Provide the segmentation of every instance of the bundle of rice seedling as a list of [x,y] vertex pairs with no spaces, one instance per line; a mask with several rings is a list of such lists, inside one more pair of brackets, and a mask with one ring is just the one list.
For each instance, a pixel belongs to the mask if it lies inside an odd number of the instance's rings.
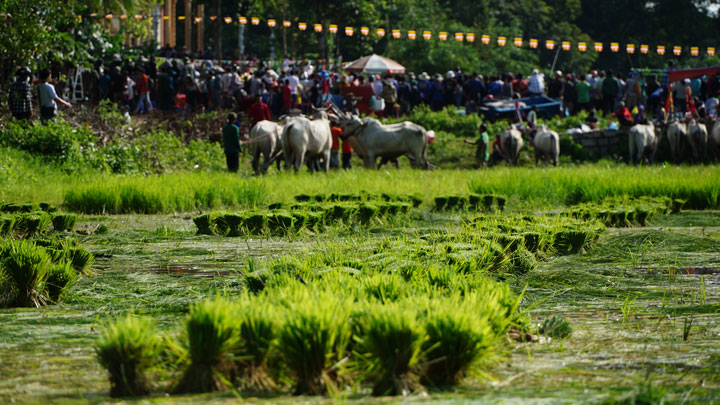
[[22,233],[24,237],[29,237],[42,234],[46,232],[52,222],[49,214],[39,211],[40,212],[26,213],[19,216],[15,225],[15,229]]
[[40,247],[29,241],[21,241],[6,247],[5,257],[0,268],[0,279],[4,279],[4,291],[0,292],[2,300],[5,305],[27,307],[39,307],[46,304],[47,300],[46,285],[46,276],[51,263],[50,259],[46,253],[44,248]]
[[425,356],[427,360],[422,381],[425,384],[438,387],[454,386],[459,384],[473,366],[488,358],[497,339],[487,319],[477,313],[476,309],[467,305],[461,296],[457,295],[447,300],[430,300],[428,304],[427,317],[424,323],[428,339],[424,344]]
[[13,232],[15,228],[16,222],[16,217],[13,215],[7,215],[5,216],[0,216],[0,235],[7,235]]
[[294,198],[297,202],[307,202],[312,200],[313,198],[312,196],[305,194],[301,194],[294,196]]
[[206,300],[192,305],[185,323],[184,337],[190,363],[173,390],[177,393],[196,393],[221,391],[229,388],[234,366],[231,355],[235,350],[238,342],[236,324],[233,318],[233,308],[230,302],[224,299],[217,298],[213,300]]
[[67,249],[67,256],[71,263],[73,268],[79,273],[86,275],[90,275],[91,273],[89,269],[94,261],[94,255],[87,250],[83,248],[76,247]]
[[114,397],[137,396],[148,394],[150,390],[150,385],[147,379],[146,373],[154,364],[160,352],[160,339],[155,333],[153,322],[149,319],[129,315],[106,325],[95,343],[95,350],[99,363],[108,371],[111,385],[110,395]]
[[244,227],[245,216],[241,214],[226,214],[219,217],[218,219],[222,221],[222,227],[216,220],[217,228],[225,235],[233,237],[241,236],[243,225]]
[[358,220],[361,224],[365,225],[369,224],[372,219],[377,216],[379,211],[378,207],[372,204],[364,203],[359,206],[358,211],[358,215],[357,213]]
[[435,206],[434,209],[436,211],[441,211],[445,209],[447,209],[446,206],[448,201],[448,197],[446,196],[439,196],[434,199]]
[[48,298],[54,302],[58,302],[64,293],[77,279],[78,275],[70,262],[63,262],[59,263],[53,263],[48,268],[46,280],[46,289]]
[[267,215],[267,222],[268,228],[270,232],[277,235],[281,235],[285,234],[290,233],[294,230],[294,217],[290,214],[286,212],[275,212]]
[[361,320],[359,341],[357,350],[364,361],[369,379],[374,383],[372,392],[374,396],[393,395],[405,395],[421,389],[418,374],[418,365],[420,361],[423,345],[427,339],[426,333],[417,321],[415,310],[396,304],[374,305],[367,310]]
[[460,196],[454,195],[452,195],[447,197],[447,201],[445,207],[446,210],[450,210],[458,208],[460,208],[459,204],[460,200]]
[[277,314],[275,308],[258,300],[245,297],[237,305],[236,323],[238,323],[239,343],[234,354],[241,384],[246,389],[267,391],[278,387],[270,375],[268,368],[268,360],[270,353],[274,346],[278,327]]
[[265,214],[261,213],[251,213],[246,217],[245,222],[245,226],[249,234],[254,235],[260,235],[265,231],[267,223],[267,218]]
[[213,213],[207,213],[193,218],[193,222],[194,222],[197,228],[197,234],[202,235],[213,235],[214,221],[217,215]]
[[55,212],[57,211],[57,207],[54,206],[49,203],[45,202],[42,202],[38,205],[41,210],[47,212]]
[[387,275],[377,274],[363,280],[364,288],[364,293],[368,296],[373,297],[383,303],[396,301],[408,295],[408,286],[401,276],[395,275]]
[[302,211],[292,211],[291,214],[293,218],[293,224],[295,231],[299,231],[306,223],[308,219],[308,214]]
[[284,363],[291,373],[295,383],[294,393],[298,395],[304,394],[315,395],[326,393],[328,386],[334,386],[337,379],[339,363],[346,355],[346,348],[350,339],[349,302],[328,294],[316,294],[312,297],[307,293],[301,298],[296,298],[289,304],[284,323],[280,328],[278,341]]
[[538,331],[539,333],[550,337],[563,339],[568,337],[572,332],[572,328],[567,320],[567,319],[555,316],[545,319],[543,323],[539,327]]
[[268,209],[271,210],[275,210],[282,209],[284,206],[285,205],[281,202],[275,202],[277,203],[272,203],[268,205]]
[[68,231],[72,231],[76,224],[77,216],[73,214],[57,214],[52,217],[52,222],[54,230],[58,232]]

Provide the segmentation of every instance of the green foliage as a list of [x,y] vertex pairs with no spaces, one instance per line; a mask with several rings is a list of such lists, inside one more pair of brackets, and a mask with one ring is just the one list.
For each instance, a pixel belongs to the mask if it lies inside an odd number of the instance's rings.
[[47,274],[51,265],[51,261],[44,249],[28,241],[21,241],[8,246],[0,268],[3,275],[0,280],[4,280],[2,295],[7,304],[11,306],[38,307],[47,304],[46,282]]
[[114,397],[138,396],[148,394],[151,388],[145,372],[156,363],[160,350],[160,340],[155,333],[154,324],[150,319],[129,315],[106,325],[95,343],[95,351],[99,362],[109,373],[111,386],[110,395]]
[[278,314],[275,308],[256,299],[243,298],[237,304],[237,318],[239,338],[239,343],[234,355],[242,386],[250,389],[267,391],[278,387],[268,372],[268,360],[276,345],[278,322]]
[[47,272],[46,287],[48,298],[53,302],[59,302],[61,297],[64,293],[78,278],[78,274],[75,270],[70,262],[61,262],[50,265]]
[[77,220],[77,216],[73,214],[57,214],[52,216],[52,222],[54,230],[59,232],[68,231],[72,231],[75,226]]

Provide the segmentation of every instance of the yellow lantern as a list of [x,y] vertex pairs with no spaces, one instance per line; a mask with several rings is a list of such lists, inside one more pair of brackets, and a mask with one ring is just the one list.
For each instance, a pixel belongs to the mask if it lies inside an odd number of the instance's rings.
[[408,32],[408,38],[412,40],[415,40],[417,35],[416,32],[417,31],[411,30],[409,31]]
[[597,52],[602,52],[603,50],[603,43],[597,42],[595,42],[594,45],[594,50]]
[[432,34],[431,31],[423,31],[423,38],[426,40],[430,40],[432,38]]
[[679,46],[674,46],[673,49],[673,54],[676,56],[680,56],[682,52],[682,48]]
[[523,45],[523,39],[519,37],[517,37],[513,39],[513,43],[515,47],[522,47]]
[[393,29],[395,30],[392,30],[392,37],[395,39],[400,39],[401,37],[401,31],[397,29]]
[[144,19],[143,18],[143,16],[139,14],[137,14],[136,16],[135,14],[135,19],[138,20]]
[[385,36],[386,32],[384,28],[378,28],[376,31],[377,36],[381,37]]
[[584,42],[579,42],[578,45],[578,49],[580,52],[584,52],[587,51],[587,44]]
[[464,34],[462,33],[455,33],[455,40],[459,42],[462,42],[464,39]]
[[254,25],[259,25],[260,21],[261,20],[257,17],[251,17],[251,24]]
[[274,28],[275,27],[277,23],[275,22],[277,21],[273,19],[269,19],[267,22],[267,23],[270,28]]
[[646,44],[641,44],[640,47],[640,52],[643,54],[647,54],[649,51],[649,46]]
[[328,28],[328,31],[332,34],[336,34],[338,30],[338,29],[337,25],[333,24],[330,24]]
[[[243,16],[239,16],[238,19],[240,24],[242,25],[246,25],[248,21],[246,17]],[[227,22],[227,18],[225,21]]]
[[486,45],[489,45],[491,41],[491,39],[490,35],[484,34],[481,37],[481,42]]
[[555,46],[555,41],[553,40],[546,40],[546,44],[545,44],[547,49],[550,50],[554,50]]
[[292,25],[291,21],[285,20],[283,22],[283,27],[288,28],[292,26]]
[[707,54],[710,56],[714,56],[715,54],[715,48],[713,47],[708,47],[707,50]]
[[657,53],[660,55],[664,55],[666,51],[666,47],[662,45],[658,45],[657,48]]
[[301,31],[305,31],[307,28],[307,23],[303,22],[299,22],[298,25],[298,29]]
[[635,50],[635,45],[633,44],[627,44],[626,49],[627,53],[630,54],[634,54]]
[[196,24],[201,22],[202,20],[202,18],[200,17],[194,17],[194,23],[196,23]]
[[361,27],[360,31],[363,36],[365,36],[369,35],[370,30],[369,27]]
[[467,42],[471,42],[471,43],[475,41],[475,34],[473,33],[466,33],[465,37]]
[[353,36],[354,32],[354,28],[352,27],[345,27],[345,35],[348,36]]
[[561,46],[562,50],[566,51],[570,51],[571,47],[571,43],[568,41],[563,41],[561,44]]
[[619,52],[619,43],[613,42],[612,41],[610,47],[612,52]]
[[113,17],[113,15],[111,14],[106,14],[105,17],[107,19],[112,19]]
[[507,38],[503,36],[499,36],[501,37],[498,37],[497,42],[499,46],[505,46],[507,42]]
[[529,42],[529,47],[533,49],[539,48],[538,47],[538,39],[530,39]]
[[444,41],[447,40],[448,36],[448,33],[446,32],[439,32],[438,36],[440,40]]
[[313,25],[313,27],[315,32],[322,32],[323,28],[323,25],[317,23]]

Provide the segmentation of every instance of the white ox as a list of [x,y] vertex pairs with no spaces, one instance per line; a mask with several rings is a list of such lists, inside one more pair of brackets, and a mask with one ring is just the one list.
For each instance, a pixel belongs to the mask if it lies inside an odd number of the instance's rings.
[[[305,161],[320,158],[324,160],[322,168],[326,173],[329,169],[331,145],[332,145],[329,116],[324,110],[318,110],[315,115],[313,121],[304,117],[295,117],[289,118],[281,134],[282,144],[287,170],[293,164],[296,172],[298,171]],[[313,170],[312,164],[309,170]]]
[[687,140],[687,127],[686,123],[677,120],[668,123],[666,132],[668,141],[670,146],[671,154],[673,161],[678,162],[680,161],[683,143]]
[[[279,162],[283,154],[282,131],[287,118],[286,118],[279,123],[264,120],[257,123],[250,131],[250,135],[252,146],[252,168],[256,174],[265,173],[272,163],[277,160],[279,169]],[[263,165],[259,168],[259,162],[261,154],[263,157]]]
[[709,139],[709,145],[713,155],[714,161],[717,162],[720,160],[720,117],[715,122],[710,134]]
[[506,163],[509,164],[517,165],[521,149],[524,145],[521,132],[513,126],[511,126],[502,133],[501,140],[502,148],[504,152]]
[[546,125],[540,125],[532,142],[534,147],[536,164],[537,165],[540,158],[542,157],[544,163],[551,161],[554,166],[558,165],[560,149],[559,146],[559,136],[556,132],[551,130]]
[[629,140],[629,154],[630,159],[634,164],[646,161],[651,164],[653,163],[658,144],[658,138],[656,134],[654,125],[650,122],[647,124],[637,124],[630,128],[628,140]]
[[431,168],[427,159],[428,135],[432,136],[433,131],[428,131],[421,126],[407,121],[400,123],[388,125],[384,125],[372,118],[361,119],[357,116],[344,114],[341,125],[344,135],[348,137],[358,154],[362,156],[366,167],[375,169],[377,157],[394,159],[407,154],[410,159],[413,167],[427,169]]
[[698,122],[694,119],[693,119],[688,122],[688,139],[694,160],[698,162],[705,159],[707,156],[708,134],[706,124]]

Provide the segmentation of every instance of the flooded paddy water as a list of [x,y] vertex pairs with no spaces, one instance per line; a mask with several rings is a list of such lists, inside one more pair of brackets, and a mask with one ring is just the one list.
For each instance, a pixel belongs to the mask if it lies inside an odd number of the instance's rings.
[[[507,342],[505,356],[486,369],[480,378],[470,378],[456,390],[413,394],[407,399],[433,403],[464,403],[471,400],[494,403],[593,403],[660,398],[673,402],[712,403],[720,397],[720,217],[719,211],[689,211],[657,218],[649,227],[609,228],[589,250],[580,253],[546,258],[527,274],[502,276],[518,294],[525,290],[520,309],[528,315],[534,336],[545,319],[555,316],[568,319],[573,334],[565,338],[540,337],[533,342]],[[131,215],[81,218],[78,228],[93,230],[104,224],[109,232],[77,237],[95,256],[94,276],[80,279],[62,304],[35,309],[20,308],[0,310],[0,403],[99,402],[109,401],[107,376],[94,357],[93,342],[103,321],[129,311],[153,317],[164,331],[172,331],[187,312],[191,303],[221,293],[233,296],[245,294],[243,277],[258,263],[289,257],[302,258],[322,250],[361,250],[372,245],[380,253],[389,239],[412,244],[430,233],[453,234],[463,225],[463,219],[452,213],[435,213],[416,217],[409,223],[379,225],[366,231],[338,230],[323,234],[301,234],[285,237],[221,237],[196,235],[190,215]],[[152,398],[159,402],[236,402],[239,396],[252,402],[285,403],[334,402],[340,398],[294,397],[284,394],[262,397],[237,393]],[[355,404],[376,401],[365,393],[340,394],[342,399]]]

